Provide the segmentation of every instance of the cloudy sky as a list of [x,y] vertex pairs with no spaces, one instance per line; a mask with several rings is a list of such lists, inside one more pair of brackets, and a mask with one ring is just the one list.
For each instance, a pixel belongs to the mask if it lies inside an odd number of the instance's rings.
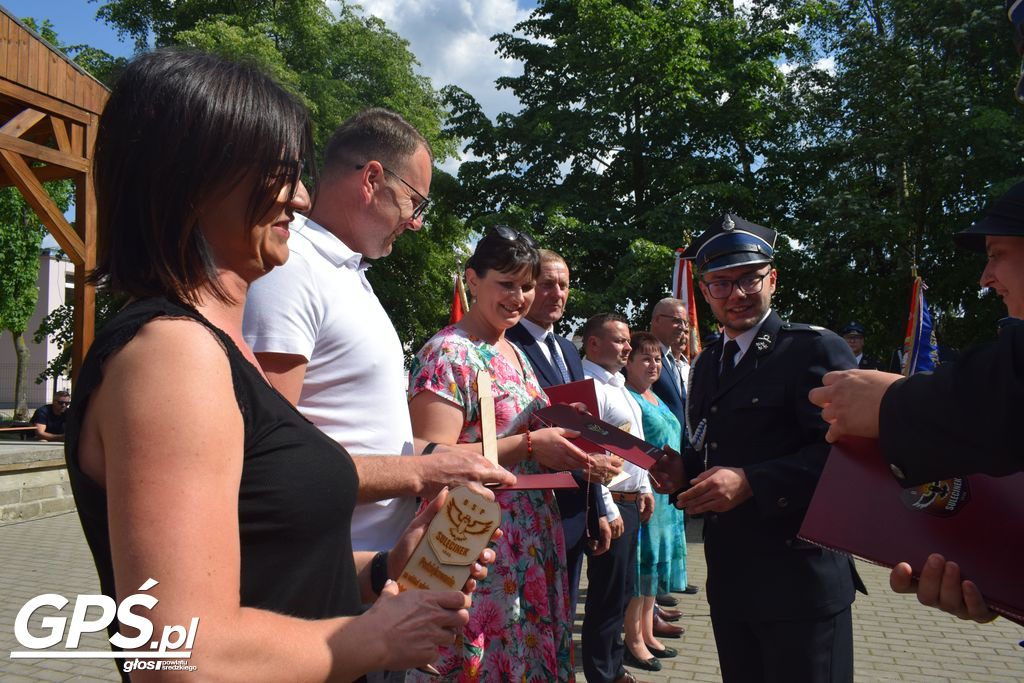
[[494,85],[496,77],[520,73],[521,67],[518,62],[500,59],[495,53],[495,45],[490,39],[494,34],[511,31],[516,24],[526,19],[535,5],[534,0],[361,0],[365,12],[383,19],[389,28],[409,41],[411,50],[419,60],[421,73],[431,79],[435,88],[450,84],[457,85],[473,95],[490,118],[502,111],[518,110],[517,100],[507,91],[498,91]]

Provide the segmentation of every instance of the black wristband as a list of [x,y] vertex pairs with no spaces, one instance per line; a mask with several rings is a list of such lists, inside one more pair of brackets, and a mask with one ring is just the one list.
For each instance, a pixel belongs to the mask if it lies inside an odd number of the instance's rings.
[[429,442],[424,448],[421,454],[424,455],[430,454],[437,448],[438,444],[434,442]]
[[388,563],[389,551],[382,551],[375,554],[371,561],[370,570],[371,589],[375,595],[380,595],[385,585],[389,579],[388,572]]

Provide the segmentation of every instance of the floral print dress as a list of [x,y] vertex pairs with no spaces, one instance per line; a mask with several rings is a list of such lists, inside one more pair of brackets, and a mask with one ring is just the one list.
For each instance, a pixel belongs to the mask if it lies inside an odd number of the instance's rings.
[[[558,507],[551,489],[495,492],[502,511],[502,537],[495,543],[496,559],[484,581],[478,582],[468,623],[456,645],[441,648],[440,660],[434,664],[445,681],[507,681],[524,682],[573,681],[570,609],[564,540]],[[491,373],[498,438],[526,431],[532,412],[549,404],[526,358],[517,350],[525,377],[503,357],[495,346],[473,337],[453,325],[440,330],[418,353],[410,373],[410,397],[428,390],[462,407],[464,420],[458,443],[480,442],[481,436],[476,376],[484,368]],[[510,469],[515,474],[540,473],[542,468],[534,459],[517,463]],[[427,683],[439,679],[418,672],[408,672],[406,681]]]

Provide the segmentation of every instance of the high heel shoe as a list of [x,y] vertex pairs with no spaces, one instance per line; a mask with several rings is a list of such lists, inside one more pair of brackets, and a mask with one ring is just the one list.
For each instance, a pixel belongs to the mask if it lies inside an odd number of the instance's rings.
[[652,672],[656,672],[662,670],[662,664],[658,659],[653,657],[645,661],[640,659],[632,653],[628,647],[624,647],[623,658],[623,664],[636,668]]

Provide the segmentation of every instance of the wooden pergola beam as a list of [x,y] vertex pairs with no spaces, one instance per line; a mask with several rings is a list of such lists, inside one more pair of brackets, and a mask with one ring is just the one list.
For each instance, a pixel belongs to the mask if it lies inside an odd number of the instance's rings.
[[[48,165],[44,166],[36,166],[29,168],[40,182],[46,182],[58,180],[74,179],[82,175],[81,172],[55,165]],[[10,178],[2,168],[0,168],[0,187],[5,187],[15,185],[14,181]]]
[[6,149],[0,149],[0,165],[24,196],[25,200],[34,210],[41,221],[48,229],[58,243],[76,265],[76,270],[85,263],[85,245],[83,240],[74,230],[21,156]]
[[63,166],[84,173],[89,170],[89,162],[85,158],[62,152],[58,150],[14,137],[0,132],[0,149],[6,150],[28,158],[32,160]]
[[31,108],[27,108],[12,118],[0,128],[0,133],[12,136],[18,138],[40,121],[47,116],[47,114]]

